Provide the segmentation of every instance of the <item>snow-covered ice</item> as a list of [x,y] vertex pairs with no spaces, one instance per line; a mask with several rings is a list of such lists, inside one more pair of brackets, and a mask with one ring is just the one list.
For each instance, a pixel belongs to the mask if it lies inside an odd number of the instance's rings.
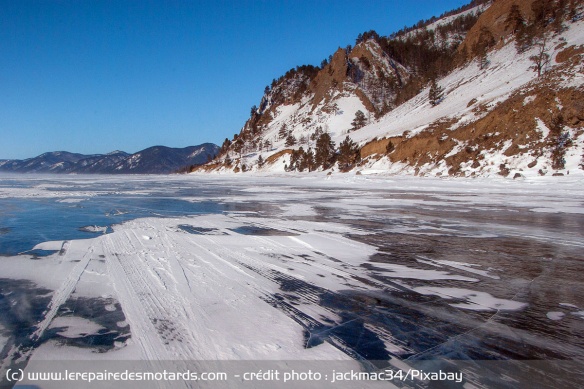
[[[214,202],[222,206],[203,212],[180,211],[180,207],[164,209],[170,200],[158,200],[150,217],[129,213],[123,223],[110,225],[109,233],[92,235],[90,239],[63,239],[36,244],[34,249],[54,252],[40,258],[28,254],[0,257],[3,280],[30,280],[31,286],[25,292],[9,282],[0,287],[35,296],[45,305],[27,336],[39,343],[33,348],[21,348],[8,330],[1,331],[3,344],[13,339],[17,344],[4,352],[4,368],[17,358],[34,361],[61,359],[169,361],[214,360],[272,361],[277,360],[383,360],[390,364],[457,355],[466,358],[514,358],[518,349],[526,359],[542,354],[576,359],[584,355],[577,333],[583,328],[579,307],[568,305],[584,297],[577,274],[582,270],[581,206],[584,181],[576,178],[533,177],[520,182],[502,179],[436,179],[313,174],[307,177],[234,177],[228,181],[219,177],[179,176],[142,178],[94,177],[95,197],[139,210],[163,190],[167,199],[197,199],[193,206]],[[86,178],[63,177],[57,185],[43,185],[43,177],[16,191],[3,186],[4,201],[30,201],[31,196],[67,205],[67,187],[87,183],[86,192],[94,192]],[[101,339],[99,356],[84,340]],[[90,220],[79,220],[80,226],[96,225]]]

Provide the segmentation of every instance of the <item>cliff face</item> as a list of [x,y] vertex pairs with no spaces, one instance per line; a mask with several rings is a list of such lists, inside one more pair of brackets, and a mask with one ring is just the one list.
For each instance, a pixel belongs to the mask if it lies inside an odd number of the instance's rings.
[[313,93],[312,101],[313,107],[317,107],[325,99],[325,103],[329,101],[336,91],[337,92],[342,91],[344,84],[347,79],[347,75],[348,65],[346,57],[347,55],[345,50],[339,48],[334,54],[330,63],[327,65],[320,71],[311,84],[311,90]]
[[493,37],[495,44],[502,45],[502,41],[512,32],[510,26],[506,22],[512,6],[516,5],[524,19],[528,20],[534,17],[532,8],[533,4],[536,0],[498,0],[493,2],[491,6],[482,13],[476,24],[470,29],[465,39],[460,46],[459,50],[466,50],[470,53],[472,49],[480,41],[482,31],[488,31]]
[[[342,170],[399,174],[476,176],[509,175],[582,174],[584,91],[584,26],[582,1],[558,2],[498,0],[435,21],[425,26],[388,38],[370,34],[358,41],[354,48],[338,49],[322,67],[300,66],[274,82],[262,98],[260,106],[251,116],[239,135],[231,141],[227,140],[214,164],[201,168],[208,171],[308,171],[341,168],[341,149],[337,147],[336,163],[311,163],[311,158],[318,153],[318,139],[324,132],[336,148],[347,136],[357,143],[359,158],[343,159]],[[519,33],[508,26],[512,8],[519,9],[525,30],[532,34],[523,50],[518,51],[515,43]],[[429,101],[429,87],[433,77],[443,95],[436,101]],[[481,52],[478,48],[485,41],[485,35],[489,36],[489,43]]]
[[374,40],[368,40],[356,46],[351,52],[349,56],[349,67],[348,71],[350,79],[353,84],[357,85],[356,92],[359,97],[368,110],[375,113],[384,112],[395,107],[395,100],[398,90],[403,87],[410,77],[410,71],[383,52],[378,43]]

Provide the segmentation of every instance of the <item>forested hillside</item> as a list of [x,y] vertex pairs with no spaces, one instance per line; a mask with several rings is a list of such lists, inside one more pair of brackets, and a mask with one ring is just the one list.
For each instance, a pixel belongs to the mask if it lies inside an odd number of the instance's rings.
[[217,157],[196,171],[236,172],[294,172],[329,171],[427,175],[488,176],[494,175],[513,176],[582,173],[582,153],[584,141],[584,98],[582,56],[584,49],[583,0],[499,0],[494,2],[478,1],[384,37],[372,30],[359,34],[353,44],[340,48],[317,66],[309,65],[297,66],[267,86],[258,105],[251,108],[250,117],[239,133],[224,141]]

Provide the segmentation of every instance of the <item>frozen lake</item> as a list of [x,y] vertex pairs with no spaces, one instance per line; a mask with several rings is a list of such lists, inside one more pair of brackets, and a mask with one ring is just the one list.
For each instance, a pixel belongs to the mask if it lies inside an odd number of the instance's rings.
[[[425,363],[466,372],[465,382],[479,387],[513,387],[527,377],[543,387],[576,387],[582,370],[561,373],[563,361],[584,361],[584,181],[567,177],[534,178],[525,181],[370,177],[347,175],[307,177],[266,177],[148,176],[144,177],[4,176],[0,177],[0,355],[5,369],[37,360],[97,359],[116,360],[354,360],[365,370]],[[467,361],[512,361],[487,377],[485,366],[467,366]],[[550,361],[549,371],[532,371],[527,361]]]

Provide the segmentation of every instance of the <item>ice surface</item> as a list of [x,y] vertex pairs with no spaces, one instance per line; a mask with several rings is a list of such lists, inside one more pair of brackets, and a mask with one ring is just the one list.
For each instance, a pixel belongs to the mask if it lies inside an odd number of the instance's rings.
[[58,333],[60,335],[67,338],[77,338],[96,333],[105,328],[89,320],[76,317],[56,317],[51,323],[50,328],[61,329]]
[[[81,240],[58,240],[37,245],[36,249],[55,250],[54,254],[39,259],[27,254],[0,258],[3,279],[30,280],[52,292],[44,294],[49,301],[31,335],[40,339],[56,330],[67,339],[82,339],[86,333],[98,331],[107,325],[62,310],[74,301],[99,299],[103,315],[124,311],[124,318],[113,318],[108,329],[129,328],[132,338],[117,342],[107,352],[99,353],[50,340],[23,354],[23,359],[204,360],[349,360],[361,357],[388,361],[461,355],[465,358],[510,358],[519,350],[526,359],[542,354],[572,358],[584,355],[575,335],[582,328],[581,309],[572,304],[584,296],[577,274],[581,269],[582,232],[580,226],[583,180],[576,178],[529,178],[523,181],[371,177],[321,174],[304,177],[203,178],[197,175],[141,178],[123,177],[96,178],[85,190],[97,187],[105,200],[139,193],[155,195],[161,186],[171,198],[221,202],[224,206],[199,214],[157,211],[167,217],[137,217],[112,226],[112,232]],[[3,189],[5,194],[14,198],[54,189],[32,185],[30,191]],[[61,194],[83,182],[66,176],[57,188]],[[131,197],[136,209],[152,196]],[[16,348],[5,359],[24,351]],[[89,219],[81,225],[95,225]],[[55,201],[68,198],[63,193]]]
[[[0,336],[0,350],[3,349],[6,344],[8,340],[9,339],[1,335]],[[2,330],[1,326],[0,329],[1,330]]]

